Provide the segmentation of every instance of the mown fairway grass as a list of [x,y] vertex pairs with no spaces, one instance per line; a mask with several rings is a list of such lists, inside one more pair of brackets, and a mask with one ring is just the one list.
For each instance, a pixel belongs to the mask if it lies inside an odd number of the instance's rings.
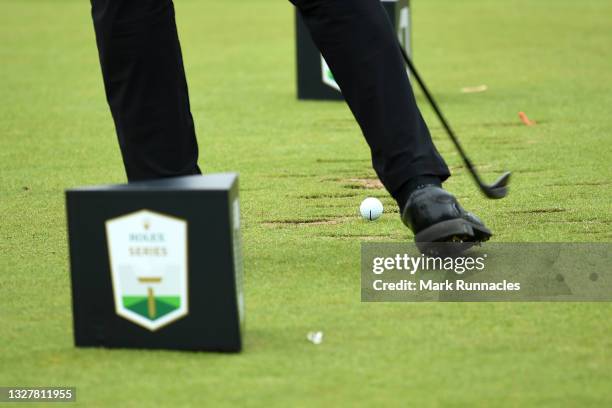
[[[384,190],[372,189],[368,150],[347,108],[341,103],[298,102],[295,98],[292,7],[281,0],[215,1],[178,0],[177,14],[205,172],[240,171],[246,277],[247,327],[245,350],[241,355],[89,349],[73,348],[63,189],[74,186],[125,181],[112,122],[104,98],[87,1],[0,1],[0,385],[75,385],[81,406],[220,406],[234,404],[250,406],[603,406],[612,404],[612,307],[608,304],[360,304],[359,249],[362,240],[411,240]],[[423,114],[455,175],[446,186],[493,228],[496,241],[611,241],[611,179],[612,87],[610,39],[612,6],[609,1],[467,1],[414,1],[415,60],[486,179],[490,181],[506,168],[514,171],[511,195],[502,201],[486,201],[475,189],[422,97]],[[387,213],[376,223],[363,222],[356,215],[360,200],[369,195],[383,198]],[[324,344],[315,347],[304,338],[309,330],[325,331]],[[487,84],[488,92],[467,95],[459,92],[460,87]],[[539,124],[529,128],[518,122],[517,111],[524,111]]]

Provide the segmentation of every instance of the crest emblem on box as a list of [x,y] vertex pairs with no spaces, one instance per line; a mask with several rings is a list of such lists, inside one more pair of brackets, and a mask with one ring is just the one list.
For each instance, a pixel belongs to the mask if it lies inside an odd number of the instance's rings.
[[179,218],[144,209],[105,221],[106,232],[116,314],[149,330],[154,331],[175,321],[188,314],[188,251],[187,222]]

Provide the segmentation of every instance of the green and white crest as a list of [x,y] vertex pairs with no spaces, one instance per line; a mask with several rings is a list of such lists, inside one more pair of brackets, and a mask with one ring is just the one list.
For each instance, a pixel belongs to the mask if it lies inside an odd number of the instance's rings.
[[116,313],[120,316],[152,331],[156,330],[188,314],[188,285],[187,222],[182,219],[146,210],[142,210],[106,221],[106,230]]
[[335,79],[331,70],[322,55],[320,57],[321,63],[321,67],[322,81],[323,83],[340,92],[340,88]]

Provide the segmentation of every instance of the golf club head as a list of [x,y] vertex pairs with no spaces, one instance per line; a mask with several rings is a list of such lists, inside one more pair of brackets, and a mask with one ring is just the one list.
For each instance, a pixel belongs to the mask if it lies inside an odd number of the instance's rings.
[[497,180],[493,184],[489,185],[480,185],[483,192],[488,198],[495,199],[499,199],[503,198],[507,195],[508,191],[508,184],[511,176],[511,172],[506,172]]

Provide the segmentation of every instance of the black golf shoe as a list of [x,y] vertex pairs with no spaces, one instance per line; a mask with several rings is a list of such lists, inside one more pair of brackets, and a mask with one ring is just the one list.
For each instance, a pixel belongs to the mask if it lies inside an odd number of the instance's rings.
[[437,255],[444,253],[451,255],[460,253],[474,245],[486,241],[491,237],[492,233],[479,218],[463,209],[454,196],[441,188],[433,185],[427,185],[419,188],[411,194],[402,211],[402,222],[414,232],[416,245],[424,254]]

